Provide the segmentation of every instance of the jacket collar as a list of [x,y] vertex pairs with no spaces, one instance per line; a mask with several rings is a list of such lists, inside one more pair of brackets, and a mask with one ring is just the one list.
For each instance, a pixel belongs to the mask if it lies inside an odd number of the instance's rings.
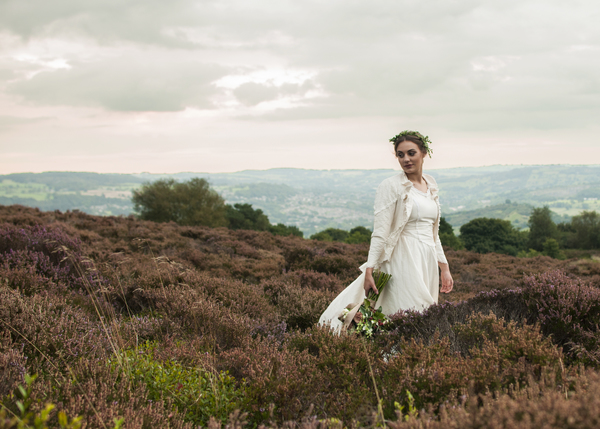
[[[406,193],[414,186],[412,182],[408,179],[403,169],[398,175],[399,181],[400,179],[400,184],[403,188],[403,193]],[[427,183],[431,193],[435,196],[439,190],[437,183],[433,177],[427,174],[423,174],[423,178],[424,177]]]

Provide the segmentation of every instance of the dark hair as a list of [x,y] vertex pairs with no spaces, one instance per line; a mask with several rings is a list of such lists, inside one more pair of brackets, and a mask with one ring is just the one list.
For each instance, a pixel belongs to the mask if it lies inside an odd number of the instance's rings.
[[397,151],[397,147],[401,142],[408,141],[415,143],[419,148],[422,153],[427,154],[428,152],[423,141],[420,137],[413,135],[404,135],[398,137],[394,139],[394,153],[398,152]]

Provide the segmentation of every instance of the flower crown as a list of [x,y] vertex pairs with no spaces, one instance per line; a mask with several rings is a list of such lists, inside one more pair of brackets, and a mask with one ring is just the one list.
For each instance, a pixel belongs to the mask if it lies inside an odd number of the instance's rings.
[[422,142],[425,149],[430,158],[433,152],[431,148],[431,142],[428,137],[423,135],[417,131],[405,130],[395,136],[389,140],[395,146],[397,141],[402,137],[409,136],[413,136],[419,138]]

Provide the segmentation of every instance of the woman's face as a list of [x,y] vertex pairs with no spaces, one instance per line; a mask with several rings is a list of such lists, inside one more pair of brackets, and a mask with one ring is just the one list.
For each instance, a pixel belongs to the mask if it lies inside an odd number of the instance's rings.
[[422,171],[423,162],[426,154],[424,154],[416,143],[409,141],[405,141],[398,144],[396,151],[396,156],[403,170],[408,174]]

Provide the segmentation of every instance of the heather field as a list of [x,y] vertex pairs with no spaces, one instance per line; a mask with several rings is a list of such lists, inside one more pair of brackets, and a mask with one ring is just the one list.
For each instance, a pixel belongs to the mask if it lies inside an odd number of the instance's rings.
[[[30,427],[141,428],[245,427],[328,428],[356,427],[429,428],[587,428],[600,427],[600,262],[595,255],[572,252],[566,261],[542,256],[527,258],[446,250],[455,281],[455,291],[424,313],[395,314],[390,331],[369,340],[352,335],[336,336],[314,325],[334,296],[359,274],[358,267],[366,260],[368,245],[313,241],[261,232],[151,223],[128,217],[97,217],[78,212],[45,212],[20,206],[0,207],[0,428],[19,427],[15,417],[30,416]],[[48,422],[35,426],[34,417]]]

